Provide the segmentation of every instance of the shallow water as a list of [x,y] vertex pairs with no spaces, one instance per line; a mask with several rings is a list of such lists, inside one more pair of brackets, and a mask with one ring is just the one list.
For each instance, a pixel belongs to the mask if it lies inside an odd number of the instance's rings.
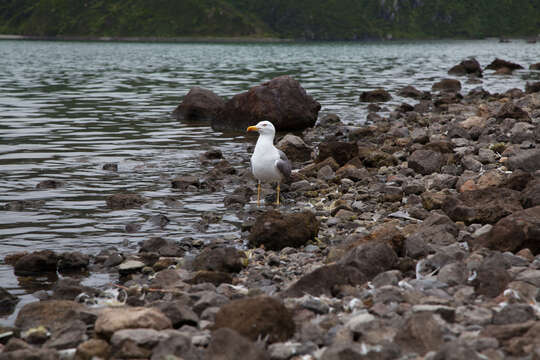
[[[221,149],[234,166],[247,166],[246,146],[255,139],[242,133],[222,133],[213,131],[208,126],[181,124],[171,118],[170,113],[193,85],[202,86],[226,98],[277,76],[287,74],[296,78],[311,95],[322,104],[322,113],[335,112],[347,123],[358,124],[364,121],[367,107],[358,101],[360,91],[381,87],[394,91],[411,84],[422,90],[429,90],[433,82],[443,77],[451,66],[469,56],[475,56],[484,67],[497,56],[527,66],[540,60],[540,44],[527,44],[521,41],[501,44],[494,40],[372,43],[188,44],[0,41],[0,201],[0,208],[13,200],[45,200],[41,208],[18,211],[0,211],[0,259],[11,252],[50,249],[60,252],[77,250],[93,254],[108,246],[136,249],[138,242],[151,236],[161,236],[177,240],[189,237],[239,236],[238,221],[233,214],[227,212],[223,222],[202,233],[196,228],[201,214],[208,211],[224,212],[223,193],[176,193],[170,186],[170,179],[177,175],[201,173],[198,155],[211,148]],[[523,89],[526,80],[540,78],[539,73],[523,70],[506,77],[485,76],[481,84],[464,83],[464,92],[480,85],[491,92],[502,92],[514,87]],[[137,192],[153,200],[139,209],[111,211],[105,205],[106,196],[121,191]],[[14,277],[11,267],[0,263],[0,285],[19,296],[36,290],[23,279]],[[38,182],[48,179],[62,180],[66,185],[58,189],[47,190],[35,189]],[[152,226],[147,219],[162,213],[172,220],[163,228]],[[123,226],[132,222],[143,224],[141,231],[127,234]],[[86,282],[99,285],[110,280],[107,276],[95,275]],[[118,172],[102,170],[103,163],[118,163]],[[170,197],[179,198],[179,206],[172,206],[164,200]],[[414,101],[393,96],[392,104]],[[0,318],[0,323],[13,321],[12,317]],[[32,300],[27,294],[22,300]]]

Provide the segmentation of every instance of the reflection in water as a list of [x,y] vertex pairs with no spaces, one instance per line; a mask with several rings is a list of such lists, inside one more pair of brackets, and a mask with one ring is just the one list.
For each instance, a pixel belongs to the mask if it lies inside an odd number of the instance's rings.
[[[169,180],[178,175],[205,173],[198,160],[199,153],[212,148],[219,148],[235,167],[245,167],[248,163],[247,142],[244,134],[225,134],[211,131],[210,127],[179,123],[170,117],[170,113],[192,86],[202,86],[226,98],[279,75],[290,74],[322,105],[322,113],[335,112],[346,122],[357,125],[365,120],[365,106],[358,101],[360,91],[383,87],[393,92],[392,105],[411,100],[397,97],[394,91],[410,83],[421,90],[429,90],[434,80],[446,76],[447,70],[465,57],[475,56],[484,66],[498,56],[527,65],[537,61],[537,45],[516,42],[503,44],[492,41],[407,42],[401,43],[199,44],[94,43],[19,41],[0,41],[0,207],[8,206],[0,214],[0,259],[9,253],[25,250],[51,249],[60,252],[77,250],[93,254],[108,246],[135,249],[138,242],[151,236],[160,236],[180,240],[186,237],[203,238],[239,234],[233,215],[201,232],[198,224],[203,213],[210,211],[222,213],[224,192],[174,193]],[[538,77],[537,73],[519,71],[501,81],[499,77],[485,76],[482,84],[470,83],[463,79],[465,92],[481,84],[491,92],[501,92],[513,87],[523,88],[525,79]],[[121,191],[136,192],[153,200],[139,209],[111,211],[104,206],[106,196]],[[0,284],[17,294],[34,291],[35,287],[13,277],[11,267],[0,264]],[[62,180],[65,186],[55,189],[35,189],[38,182],[48,179]],[[171,221],[163,226],[153,226],[147,219],[160,214],[166,215]],[[124,230],[128,223],[142,224],[142,231],[129,233]],[[118,172],[102,170],[105,163],[118,163]]]

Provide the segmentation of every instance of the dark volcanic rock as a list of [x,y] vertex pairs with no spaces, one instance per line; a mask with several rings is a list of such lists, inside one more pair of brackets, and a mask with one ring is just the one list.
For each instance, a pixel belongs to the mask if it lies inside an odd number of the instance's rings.
[[225,101],[220,97],[211,91],[209,90],[198,87],[192,87],[183,100],[173,112],[173,114],[178,120],[182,120],[196,122],[208,122],[214,120],[216,117],[218,112],[223,109],[225,105]]
[[131,194],[125,193],[123,194],[116,194],[109,196],[106,200],[107,206],[113,210],[126,209],[130,208],[139,207],[148,201],[147,199],[137,194]]
[[202,270],[196,272],[191,279],[185,280],[185,282],[191,284],[195,284],[210,283],[216,286],[216,287],[223,283],[233,284],[233,279],[231,274],[223,272],[215,271],[210,271]]
[[428,92],[424,92],[417,89],[413,86],[408,85],[400,90],[399,89],[398,95],[405,97],[417,99],[428,98],[430,98],[430,94]]
[[392,98],[389,92],[383,89],[374,89],[376,90],[366,91],[362,92],[360,96],[360,101],[365,102],[384,102],[388,101]]
[[85,307],[78,303],[72,301],[62,300],[49,300],[47,301],[40,301],[26,304],[20,310],[15,321],[15,326],[24,330],[41,325],[42,325],[50,329],[64,325],[67,321],[75,320],[77,312],[83,311]]
[[172,188],[176,189],[185,190],[190,186],[192,186],[199,187],[200,183],[199,178],[195,176],[180,176],[175,178],[171,181],[172,187]]
[[520,150],[518,153],[514,155],[509,157],[508,162],[508,167],[512,170],[520,169],[526,172],[532,172],[540,170],[540,149]]
[[281,150],[286,154],[288,159],[291,161],[303,162],[311,160],[311,149],[300,137],[290,134],[288,134],[276,144],[276,147]]
[[341,167],[345,164],[350,160],[358,155],[358,147],[353,143],[334,141],[329,142],[325,142],[320,144],[318,148],[319,152],[317,159],[317,162],[320,162],[330,157],[332,157]]
[[98,295],[99,292],[93,288],[81,285],[79,280],[73,278],[65,277],[58,280],[54,285],[52,289],[53,291],[53,298],[57,300],[74,300],[79,295],[84,292],[89,296],[93,296]]
[[391,269],[396,266],[398,259],[396,254],[392,248],[387,244],[383,242],[371,241],[370,242],[356,246],[345,255],[338,263],[354,267],[366,276],[369,280],[371,279],[380,273]]
[[474,58],[470,58],[462,61],[458,64],[452,67],[448,72],[448,74],[461,76],[466,75],[473,75],[478,77],[482,77],[482,70],[480,65],[478,61]]
[[300,213],[286,214],[271,210],[257,217],[249,236],[249,245],[252,247],[258,247],[262,245],[268,250],[280,250],[286,247],[298,247],[303,245],[317,236],[319,229],[319,224],[315,215],[309,211],[304,211]]
[[443,79],[438,82],[437,82],[432,85],[432,91],[453,92],[459,92],[461,89],[461,84],[459,80],[453,79]]
[[59,360],[60,357],[57,351],[53,349],[21,349],[9,352],[4,352],[0,353],[0,359],[3,360]]
[[14,266],[15,274],[20,275],[25,275],[41,273],[46,272],[54,272],[57,270],[57,266],[58,258],[57,254],[50,250],[44,250],[40,251],[37,251],[26,255],[17,260]]
[[156,253],[162,256],[173,257],[179,257],[183,255],[185,251],[181,248],[180,244],[172,240],[166,239],[159,237],[154,237],[143,241],[139,243],[140,247],[140,252],[151,252]]
[[160,301],[151,305],[158,309],[171,320],[171,322],[174,328],[179,328],[184,325],[197,326],[199,318],[183,301],[179,300],[173,301]]
[[[152,350],[150,360],[178,359],[189,360],[198,360],[202,358],[199,351],[192,343],[190,337],[179,333],[172,333],[170,336],[160,341]],[[142,357],[146,359],[146,356]]]
[[522,191],[521,196],[521,203],[524,208],[528,208],[540,205],[540,178],[535,180],[528,183],[526,188]]
[[534,311],[529,304],[510,304],[502,308],[499,312],[495,312],[493,319],[493,325],[501,325],[515,323],[523,323],[531,320],[535,320],[535,316]]
[[439,152],[431,150],[416,150],[409,156],[408,161],[408,167],[412,169],[416,172],[423,175],[428,175],[439,171],[444,164],[445,160],[444,156]]
[[244,266],[245,255],[240,251],[232,247],[207,247],[194,259],[192,265],[194,270],[205,270],[223,272],[229,272],[233,273],[241,271]]
[[527,82],[525,88],[526,93],[533,93],[540,92],[540,81],[536,81],[538,82],[530,82],[532,83]]
[[0,316],[7,315],[13,312],[17,303],[19,300],[17,297],[11,294],[6,290],[4,288],[0,287]]
[[277,131],[298,130],[315,125],[321,105],[316,101],[300,86],[299,82],[286,75],[275,78],[270,81],[254,87],[247,92],[236,95],[226,103],[224,108],[212,122],[212,127],[217,130],[237,130],[244,131],[248,126],[253,125],[263,120],[267,120],[273,123]]
[[48,179],[50,180],[44,180],[37,184],[36,187],[36,188],[43,189],[54,189],[62,187],[64,184],[62,181],[58,180]]
[[269,343],[279,342],[283,342],[294,336],[295,324],[291,315],[286,307],[278,300],[274,298],[266,296],[260,296],[236,300],[222,306],[216,315],[214,329],[229,328],[234,330],[253,341],[268,336]]
[[512,70],[519,69],[524,69],[521,65],[504,60],[497,58],[491,62],[486,68],[487,69],[494,70],[498,70],[502,68],[507,68]]
[[499,253],[486,259],[479,268],[476,276],[471,283],[474,287],[476,292],[481,295],[491,298],[496,297],[504,291],[511,280],[511,276],[505,268],[504,259]]
[[499,220],[489,232],[472,241],[473,248],[485,247],[503,252],[506,251],[517,252],[522,249],[527,248],[531,250],[535,255],[540,253],[540,206],[536,206],[521,211],[515,212]]
[[315,296],[325,295],[331,297],[339,294],[339,286],[346,285],[354,286],[363,284],[368,281],[367,276],[361,272],[356,267],[343,264],[332,264],[330,265],[322,266],[303,276],[280,295],[287,297],[300,297],[306,294],[306,293]]
[[406,321],[396,336],[395,341],[403,350],[417,353],[424,356],[428,351],[437,350],[444,344],[443,335],[443,330],[439,322],[435,319],[433,314],[425,312],[412,314]]
[[496,119],[503,120],[507,118],[517,119],[530,120],[529,114],[519,106],[510,101],[502,105],[498,112],[495,115]]
[[88,267],[90,260],[89,256],[85,254],[78,252],[68,252],[60,254],[58,264],[58,270],[61,272],[67,272],[80,271],[84,270]]
[[205,360],[266,360],[270,358],[262,346],[258,346],[246,337],[231,329],[227,328],[222,328],[212,332],[212,337],[206,352]]
[[443,203],[442,208],[449,217],[455,221],[462,221],[468,224],[473,223],[495,223],[500,219],[514,212],[523,210],[519,200],[520,196],[519,192],[505,188],[487,188],[485,189],[473,190],[464,192],[454,196],[447,197]]

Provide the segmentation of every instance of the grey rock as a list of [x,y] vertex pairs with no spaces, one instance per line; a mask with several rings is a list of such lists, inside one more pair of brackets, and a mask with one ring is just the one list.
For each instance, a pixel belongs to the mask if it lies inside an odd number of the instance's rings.
[[517,323],[521,323],[535,319],[535,314],[533,309],[527,304],[509,304],[501,309],[499,312],[495,312],[493,319],[493,325],[501,325]]

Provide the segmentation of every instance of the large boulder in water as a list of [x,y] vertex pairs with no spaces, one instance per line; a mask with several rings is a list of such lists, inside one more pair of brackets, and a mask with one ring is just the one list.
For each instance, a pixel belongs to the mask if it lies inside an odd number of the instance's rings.
[[466,75],[471,75],[479,77],[482,77],[482,69],[478,61],[474,58],[470,58],[462,61],[458,64],[452,67],[448,72],[448,74],[461,76]]
[[238,130],[243,131],[249,126],[264,120],[272,122],[278,131],[300,130],[315,125],[321,105],[316,101],[300,86],[299,82],[286,75],[275,78],[270,81],[254,87],[243,93],[238,94],[226,102],[225,106],[212,121],[212,128],[216,130]]
[[198,87],[193,87],[184,98],[182,102],[177,107],[173,112],[173,115],[179,120],[183,120],[193,122],[208,122],[214,120],[220,110],[224,108],[226,102],[220,97],[209,90]]

